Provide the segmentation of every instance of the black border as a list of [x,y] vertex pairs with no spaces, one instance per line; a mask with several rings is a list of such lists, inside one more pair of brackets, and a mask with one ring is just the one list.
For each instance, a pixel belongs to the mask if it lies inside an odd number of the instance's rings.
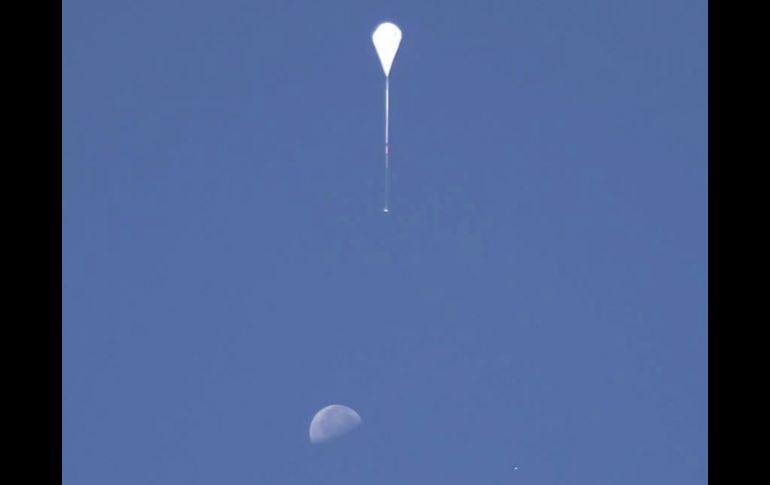
[[4,90],[6,106],[4,129],[7,146],[3,153],[5,212],[3,228],[3,249],[11,271],[5,273],[4,302],[10,303],[2,320],[4,346],[8,357],[4,368],[3,405],[12,409],[4,414],[10,431],[6,436],[10,482],[62,484],[62,4],[29,4],[29,11],[16,12],[14,8],[28,5],[9,4],[10,10],[7,14],[9,31],[3,81],[11,85]]
[[46,191],[52,199],[47,216],[48,247],[46,253],[49,264],[51,280],[48,289],[52,305],[47,316],[50,323],[50,336],[48,341],[49,355],[48,369],[50,378],[48,419],[50,423],[51,442],[48,450],[50,465],[47,482],[61,484],[63,479],[62,470],[62,2],[52,8],[47,27],[53,39],[45,53],[46,65],[51,67],[50,84],[46,84],[46,101],[53,107],[47,127],[52,143],[46,157],[51,163],[50,177],[46,182]]

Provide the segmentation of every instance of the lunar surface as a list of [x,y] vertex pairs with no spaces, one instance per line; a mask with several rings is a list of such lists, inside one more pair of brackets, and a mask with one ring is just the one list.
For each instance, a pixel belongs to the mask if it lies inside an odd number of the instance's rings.
[[309,435],[311,443],[316,444],[325,442],[339,437],[347,433],[360,425],[362,421],[361,418],[356,411],[346,406],[337,404],[333,404],[325,407],[316,413],[311,422],[309,430]]

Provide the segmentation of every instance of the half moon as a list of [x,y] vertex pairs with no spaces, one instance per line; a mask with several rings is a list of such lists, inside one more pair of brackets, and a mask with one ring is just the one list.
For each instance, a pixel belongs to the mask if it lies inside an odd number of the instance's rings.
[[351,408],[343,405],[335,404],[325,407],[316,413],[311,422],[309,430],[309,435],[311,443],[316,444],[328,441],[347,433],[360,425],[362,421],[357,412]]

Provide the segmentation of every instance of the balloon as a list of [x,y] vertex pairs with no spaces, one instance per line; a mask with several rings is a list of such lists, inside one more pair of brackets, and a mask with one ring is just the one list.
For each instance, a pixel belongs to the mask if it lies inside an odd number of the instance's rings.
[[386,22],[379,25],[372,34],[372,39],[386,77],[389,76],[392,65],[400,44],[402,35],[400,30],[394,23]]
[[388,204],[389,194],[389,157],[390,153],[389,136],[389,76],[392,65],[400,44],[402,36],[400,29],[395,24],[388,22],[384,22],[379,25],[372,34],[372,39],[385,75],[385,166],[385,195],[384,212],[389,212]]

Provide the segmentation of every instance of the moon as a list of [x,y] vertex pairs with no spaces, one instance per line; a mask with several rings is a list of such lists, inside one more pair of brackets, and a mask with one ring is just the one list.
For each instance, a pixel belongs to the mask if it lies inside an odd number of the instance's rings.
[[311,422],[309,430],[310,443],[317,444],[329,441],[349,432],[360,425],[362,420],[358,413],[350,407],[338,404],[333,404],[323,408],[316,413]]

